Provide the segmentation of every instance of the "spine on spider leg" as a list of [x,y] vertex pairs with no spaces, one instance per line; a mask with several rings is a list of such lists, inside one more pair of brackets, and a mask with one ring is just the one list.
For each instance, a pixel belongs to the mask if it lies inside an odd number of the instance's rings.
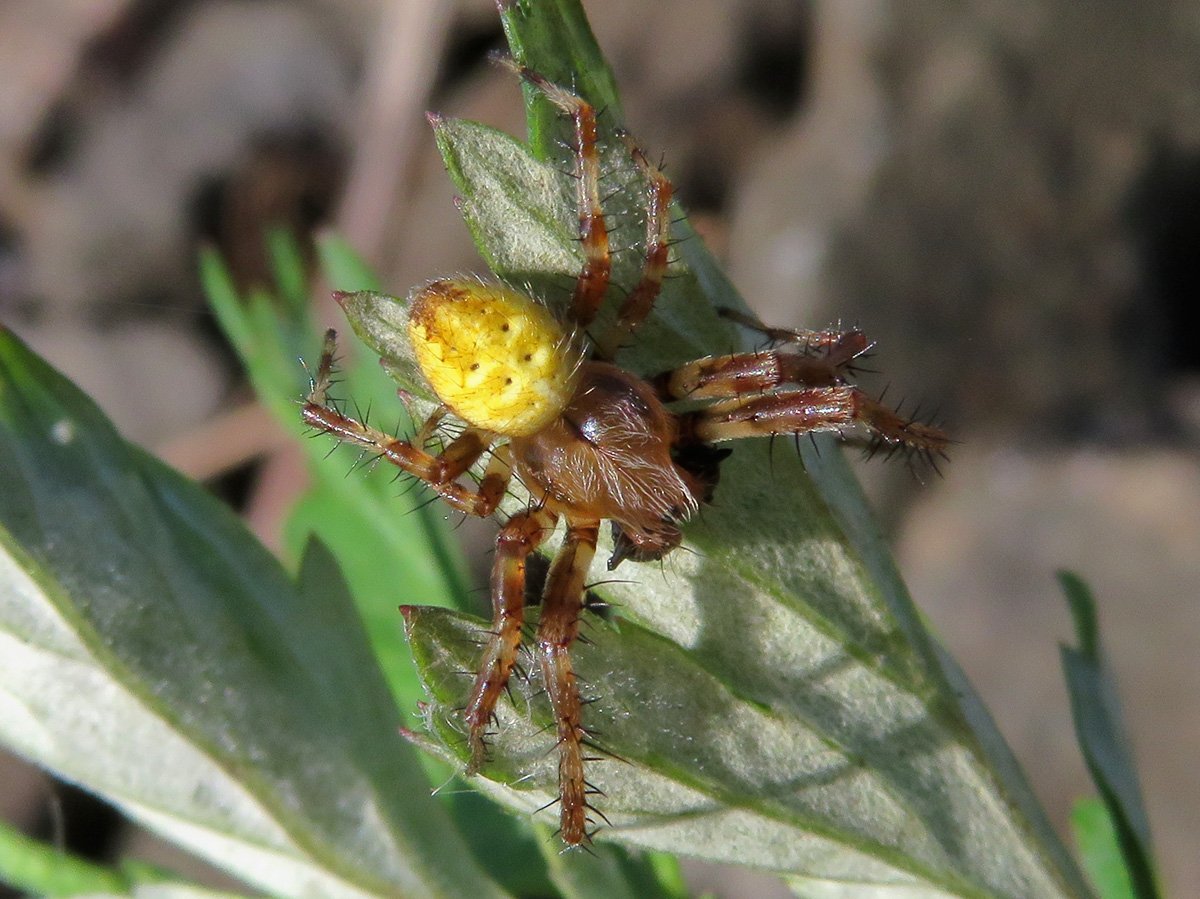
[[316,374],[310,377],[310,390],[304,404],[306,411],[309,406],[321,407],[328,404],[328,391],[332,383],[332,375],[336,351],[336,331],[331,328],[326,331],[324,335],[321,356]]
[[537,639],[539,661],[555,719],[559,760],[560,827],[562,839],[569,845],[577,845],[588,839],[588,786],[584,771],[584,741],[586,732],[582,724],[582,704],[570,654],[570,647],[578,636],[579,618],[583,604],[584,580],[595,551],[598,524],[572,525],[548,575]]
[[341,441],[372,447],[378,443],[375,432],[364,424],[343,414],[329,398],[328,392],[333,383],[333,372],[336,350],[336,330],[330,329],[325,332],[321,356],[316,375],[310,379],[310,390],[302,403],[301,419],[308,426],[333,436]]

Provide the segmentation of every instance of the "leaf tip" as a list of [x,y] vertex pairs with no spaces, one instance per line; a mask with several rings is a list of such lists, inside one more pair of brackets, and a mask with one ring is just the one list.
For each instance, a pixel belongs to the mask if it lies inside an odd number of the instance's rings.
[[1079,643],[1079,650],[1086,658],[1095,659],[1099,651],[1098,625],[1094,598],[1088,585],[1075,573],[1064,569],[1056,572],[1056,577],[1069,605]]
[[407,741],[415,745],[420,742],[420,735],[415,731],[406,727],[398,727],[398,734]]

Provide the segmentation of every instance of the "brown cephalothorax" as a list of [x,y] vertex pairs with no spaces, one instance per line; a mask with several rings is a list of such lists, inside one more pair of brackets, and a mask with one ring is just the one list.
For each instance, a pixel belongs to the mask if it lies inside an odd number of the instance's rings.
[[[907,419],[850,383],[854,365],[871,344],[859,330],[796,331],[767,328],[739,312],[727,316],[758,331],[783,348],[704,358],[645,380],[611,361],[652,311],[669,264],[671,183],[624,134],[620,135],[647,182],[643,273],[619,307],[614,327],[588,344],[582,337],[608,293],[612,267],[606,222],[600,199],[596,115],[589,102],[510,61],[509,65],[572,120],[582,262],[564,323],[542,303],[509,285],[472,278],[443,278],[417,289],[410,300],[408,334],[419,369],[441,402],[412,441],[395,438],[345,415],[328,397],[334,348],[334,332],[328,332],[321,363],[301,414],[312,427],[368,449],[434,489],[454,510],[485,517],[496,511],[514,477],[531,497],[527,507],[508,518],[497,538],[490,588],[494,616],[464,714],[470,749],[468,773],[476,773],[487,759],[487,739],[498,701],[515,666],[522,637],[527,560],[563,519],[567,531],[548,573],[534,644],[540,672],[554,715],[558,747],[561,836],[571,846],[589,840],[594,791],[585,778],[587,734],[569,648],[577,637],[587,575],[603,520],[611,523],[614,547],[608,566],[659,559],[682,542],[681,526],[712,498],[726,450],[714,445],[744,437],[860,432],[873,444],[926,457],[943,456],[950,440],[934,426]],[[465,425],[436,455],[425,450],[437,426],[450,415]],[[476,485],[461,479],[487,455],[489,459]],[[708,402],[683,413],[671,409],[676,399]]]

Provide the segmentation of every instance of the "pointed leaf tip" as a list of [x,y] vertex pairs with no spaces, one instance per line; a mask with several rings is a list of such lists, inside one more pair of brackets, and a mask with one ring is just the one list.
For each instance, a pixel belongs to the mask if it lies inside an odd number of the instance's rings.
[[1058,570],[1056,576],[1069,605],[1079,642],[1079,650],[1085,657],[1094,661],[1098,659],[1100,650],[1097,618],[1094,598],[1088,585],[1076,574],[1068,570]]

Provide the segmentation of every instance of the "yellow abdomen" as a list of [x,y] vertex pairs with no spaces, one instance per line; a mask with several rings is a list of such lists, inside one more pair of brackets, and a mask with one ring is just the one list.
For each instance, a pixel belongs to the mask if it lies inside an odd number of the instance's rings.
[[529,436],[545,427],[562,412],[574,393],[580,356],[569,335],[544,306],[509,286],[466,279],[436,280],[418,291],[412,299],[409,335],[421,371],[443,403],[470,425],[507,436]]

